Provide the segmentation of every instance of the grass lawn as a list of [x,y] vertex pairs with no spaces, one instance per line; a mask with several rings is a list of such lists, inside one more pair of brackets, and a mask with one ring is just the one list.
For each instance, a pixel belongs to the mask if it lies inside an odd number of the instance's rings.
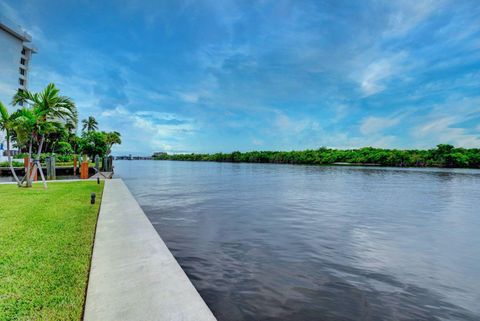
[[[80,320],[82,315],[96,223],[103,186],[103,182],[99,186],[95,180],[86,182],[48,183],[48,189],[44,190],[42,184],[34,184],[33,188],[19,188],[15,185],[0,185],[0,320]],[[96,192],[97,200],[96,205],[90,205],[90,192]]]

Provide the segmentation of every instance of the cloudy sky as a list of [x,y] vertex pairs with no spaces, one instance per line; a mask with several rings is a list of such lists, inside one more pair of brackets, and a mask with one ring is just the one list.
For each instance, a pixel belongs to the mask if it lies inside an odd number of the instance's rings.
[[310,0],[216,1],[70,1],[0,0],[0,11],[30,32],[39,51],[32,61],[29,89],[40,90],[49,82],[55,82],[65,94],[75,99],[82,119],[91,115],[97,118],[102,129],[121,131],[124,142],[114,153],[149,154],[153,151],[184,152],[209,152],[241,150],[284,150],[314,148],[323,146],[343,148],[367,146],[399,148],[428,148],[442,142],[467,147],[480,147],[480,6],[478,0],[326,1]]

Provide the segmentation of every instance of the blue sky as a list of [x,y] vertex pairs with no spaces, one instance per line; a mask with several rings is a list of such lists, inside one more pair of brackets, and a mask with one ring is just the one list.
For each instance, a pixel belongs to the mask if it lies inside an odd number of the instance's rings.
[[480,147],[480,6],[478,1],[409,0],[395,1],[285,1],[281,0],[263,1],[44,1],[0,0],[0,11],[30,32],[38,49],[30,76],[31,90],[39,90],[49,82],[55,82],[65,94],[75,99],[81,118],[94,115],[104,130],[119,130],[125,143],[115,149],[115,153],[149,154],[154,151],[183,152],[211,152],[241,150],[285,150],[315,148],[323,146],[342,148],[369,146],[397,148],[430,148],[439,143],[450,143],[466,147]]

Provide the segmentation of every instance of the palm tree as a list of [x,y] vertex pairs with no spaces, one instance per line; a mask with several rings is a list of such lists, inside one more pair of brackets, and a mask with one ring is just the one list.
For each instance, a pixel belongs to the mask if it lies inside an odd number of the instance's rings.
[[76,150],[76,144],[77,138],[76,133],[77,125],[76,121],[75,123],[71,121],[67,121],[65,124],[65,128],[68,134],[68,142],[73,148],[75,152]]
[[98,130],[98,123],[94,117],[93,116],[89,116],[88,119],[83,119],[82,122],[83,128],[82,126],[82,131],[85,132],[85,131],[89,132],[93,131]]
[[121,139],[121,135],[119,132],[115,131],[111,132],[109,132],[105,133],[105,139],[107,146],[107,154],[108,156],[111,152],[112,146],[115,144],[120,144],[122,143]]
[[30,172],[30,162],[28,163],[27,170],[28,175],[26,175],[27,186],[31,187],[33,176],[38,166],[45,188],[46,184],[39,160],[45,140],[45,136],[55,130],[55,124],[62,120],[76,123],[77,119],[77,111],[74,102],[68,97],[59,95],[59,91],[52,82],[41,93],[33,93],[26,90],[19,90],[13,99],[13,105],[22,104],[27,104],[31,107],[19,110],[15,120],[15,128],[17,135],[23,143],[28,143],[29,149],[29,160],[32,156],[32,147],[34,143],[38,144],[38,147],[32,170]]
[[72,121],[70,121],[70,120],[66,122],[64,126],[67,131],[69,134],[73,134],[75,131],[77,127],[77,124]]
[[13,119],[9,114],[7,108],[0,101],[0,130],[4,130],[6,134],[7,148],[7,154],[9,166],[13,176],[16,182],[20,185],[20,182],[17,176],[13,167],[13,166],[10,148],[10,132],[12,129],[13,123]]
[[30,169],[30,163],[32,151],[33,141],[33,137],[32,133],[38,121],[36,116],[33,111],[27,108],[23,108],[18,110],[11,115],[12,122],[11,128],[15,131],[16,135],[16,141],[18,146],[28,146],[28,150],[29,160],[27,166],[26,172],[21,182],[19,182],[19,187],[26,180],[27,184],[27,188],[31,184],[30,175],[27,174],[31,172]]

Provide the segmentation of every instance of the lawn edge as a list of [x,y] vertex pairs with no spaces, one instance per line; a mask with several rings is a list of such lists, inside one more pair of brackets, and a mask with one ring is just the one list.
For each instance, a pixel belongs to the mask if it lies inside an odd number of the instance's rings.
[[105,182],[103,182],[104,186],[102,189],[101,202],[100,202],[96,218],[94,229],[94,233],[91,248],[91,253],[88,267],[88,271],[86,280],[86,284],[84,290],[83,301],[81,315],[80,320],[84,320],[86,305],[86,301],[89,283],[90,279],[90,275],[93,259],[93,251],[96,239],[98,222],[101,210],[102,203],[103,199],[103,195],[105,190]]

